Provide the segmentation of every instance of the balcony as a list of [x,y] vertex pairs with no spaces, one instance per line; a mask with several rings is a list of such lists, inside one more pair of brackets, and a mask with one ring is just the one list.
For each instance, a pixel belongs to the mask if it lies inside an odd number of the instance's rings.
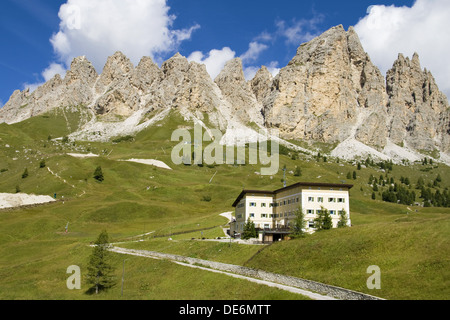
[[270,234],[289,234],[293,232],[291,228],[285,227],[283,228],[268,228],[260,229],[265,232],[263,233]]

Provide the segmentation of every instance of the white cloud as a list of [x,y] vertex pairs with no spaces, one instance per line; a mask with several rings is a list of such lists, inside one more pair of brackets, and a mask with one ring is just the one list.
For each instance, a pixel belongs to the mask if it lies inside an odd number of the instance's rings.
[[286,38],[286,44],[290,44],[298,46],[303,43],[311,40],[320,34],[320,31],[317,26],[323,19],[323,15],[316,15],[310,19],[303,19],[299,21],[293,20],[291,24],[287,24],[285,20],[280,20],[275,23],[277,28],[276,34]]
[[212,79],[215,79],[222,70],[227,62],[235,57],[236,53],[228,47],[225,47],[220,50],[214,49],[212,50],[205,56],[202,52],[198,51],[193,52],[187,57],[188,61],[193,61],[199,63],[205,64],[206,68]]
[[393,63],[398,57],[398,53],[402,53],[406,56],[412,57],[414,52],[419,53],[422,68],[426,68],[432,72],[441,90],[450,98],[450,64],[446,63],[450,49],[450,39],[448,35],[450,28],[450,0],[417,0],[412,7],[403,7],[376,5],[369,7],[367,15],[355,25],[355,29],[359,36],[364,49],[368,52],[373,62],[379,67],[383,74],[392,67]]
[[267,67],[268,70],[272,75],[274,77],[279,73],[281,69],[278,66],[278,62],[276,61],[271,61]]
[[67,70],[65,69],[63,65],[55,63],[51,63],[49,67],[42,72],[42,75],[45,81],[47,81],[51,79],[57,74],[59,74],[62,78],[64,77]]
[[[244,67],[244,71],[245,79],[248,81],[253,79],[256,74],[260,69],[260,67],[254,66],[250,66],[248,67]],[[276,61],[271,61],[266,67],[268,70],[272,75],[274,77],[279,73],[280,69],[279,67],[278,69],[278,62]]]
[[23,88],[26,89],[26,88],[30,89],[30,93],[31,92],[35,91],[38,87],[42,85],[46,82],[50,80],[57,74],[58,74],[63,78],[65,75],[67,70],[66,70],[62,64],[55,63],[51,63],[41,74],[41,75],[44,80],[45,81],[39,81],[35,83],[27,83],[23,84]]
[[255,41],[249,44],[249,49],[243,54],[240,57],[243,62],[243,63],[248,62],[252,62],[257,60],[261,52],[267,49],[268,47],[267,45],[259,43]]
[[108,57],[116,51],[122,51],[136,65],[143,56],[150,56],[156,60],[163,54],[173,51],[183,41],[189,39],[194,31],[200,27],[196,25],[189,28],[178,30],[171,29],[176,17],[170,14],[166,0],[81,0],[69,0],[60,7],[59,15],[60,20],[60,30],[52,36],[50,40],[61,61],[68,65],[74,57],[85,55],[93,64],[100,73]]

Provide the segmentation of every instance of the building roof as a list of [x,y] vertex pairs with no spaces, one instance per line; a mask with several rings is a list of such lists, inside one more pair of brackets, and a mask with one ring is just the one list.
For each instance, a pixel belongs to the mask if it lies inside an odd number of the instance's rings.
[[304,182],[300,182],[295,184],[273,191],[255,190],[243,190],[240,195],[239,195],[235,201],[232,206],[236,207],[243,197],[247,194],[262,194],[275,195],[280,192],[301,186],[306,187],[313,187],[336,188],[346,188],[350,189],[354,186],[352,185],[348,184],[344,184],[322,183],[314,183]]
[[240,195],[239,195],[235,201],[232,206],[234,207],[238,206],[237,205],[245,195],[246,194],[267,194],[272,195],[276,193],[272,191],[254,190],[243,190]]
[[301,186],[306,187],[315,187],[334,188],[346,188],[350,189],[354,186],[350,184],[345,184],[321,183],[320,183],[300,182],[295,184],[279,189],[273,192],[278,193],[287,190],[297,187]]

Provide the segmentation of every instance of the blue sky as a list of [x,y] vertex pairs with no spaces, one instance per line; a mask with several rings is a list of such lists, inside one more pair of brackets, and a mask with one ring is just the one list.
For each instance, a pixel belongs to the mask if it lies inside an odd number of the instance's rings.
[[[358,25],[357,31],[362,37],[363,46],[383,73],[391,66],[400,51],[409,57],[417,50],[425,67],[429,66],[432,72],[443,73],[442,78],[450,73],[436,65],[448,50],[449,36],[435,31],[446,27],[440,24],[450,22],[450,0],[417,0],[305,1],[279,0],[275,1],[199,0],[73,0],[55,1],[33,0],[2,0],[0,4],[0,106],[6,103],[14,90],[29,87],[34,88],[58,72],[64,74],[74,56],[86,55],[100,74],[107,57],[117,50],[123,51],[136,65],[142,56],[151,56],[159,65],[177,52],[191,60],[206,63],[212,78],[216,75],[228,58],[242,57],[247,78],[251,77],[261,65],[267,65],[274,74],[291,60],[300,44],[336,25],[342,24],[345,28]],[[441,89],[450,91],[450,85],[439,78]]]

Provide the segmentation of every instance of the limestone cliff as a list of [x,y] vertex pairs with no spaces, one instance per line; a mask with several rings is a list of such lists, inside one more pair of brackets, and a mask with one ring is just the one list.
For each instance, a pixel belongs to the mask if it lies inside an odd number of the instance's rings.
[[16,123],[59,107],[83,106],[96,116],[84,130],[102,131],[107,137],[111,130],[106,124],[123,121],[120,133],[124,131],[124,126],[135,126],[127,131],[141,130],[140,124],[157,114],[167,114],[169,110],[176,110],[185,117],[205,121],[211,126],[224,130],[238,126],[278,128],[282,138],[339,145],[353,143],[353,147],[359,144],[368,146],[376,153],[393,146],[421,152],[450,152],[450,110],[446,96],[439,89],[431,73],[422,69],[417,53],[410,59],[400,54],[385,78],[364,50],[356,33],[351,26],[347,32],[342,26],[335,26],[314,39],[301,45],[292,60],[274,78],[266,67],[262,67],[251,81],[245,81],[242,62],[239,58],[230,60],[215,80],[211,79],[204,65],[189,61],[178,53],[166,61],[159,67],[148,57],[143,57],[136,68],[124,54],[117,52],[110,57],[99,75],[85,56],[74,59],[64,79],[57,75],[34,91],[15,91],[0,112],[0,122]]

